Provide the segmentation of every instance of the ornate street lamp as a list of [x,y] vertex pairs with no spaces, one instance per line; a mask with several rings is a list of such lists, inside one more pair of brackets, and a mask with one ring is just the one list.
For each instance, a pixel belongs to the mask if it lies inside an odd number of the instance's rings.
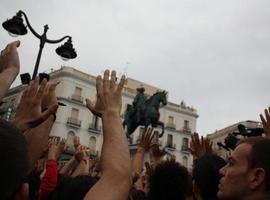
[[[23,35],[27,34],[27,28],[28,27],[34,36],[36,36],[40,41],[39,51],[38,54],[35,66],[32,77],[32,81],[36,76],[38,72],[38,69],[42,52],[45,43],[49,43],[53,44],[61,42],[65,39],[68,39],[65,43],[56,49],[56,53],[64,60],[72,59],[77,57],[77,54],[72,44],[72,37],[70,36],[64,36],[63,38],[56,40],[51,40],[47,38],[47,32],[49,28],[47,24],[44,27],[44,31],[42,35],[38,34],[32,27],[26,15],[23,11],[20,10],[15,16],[11,19],[6,20],[2,25],[4,29],[6,29],[12,36]],[[21,76],[22,80],[24,76],[24,83],[30,81],[30,75],[31,74],[27,73],[26,74],[22,74]],[[27,26],[24,25],[22,16],[23,17],[24,17],[26,21]]]

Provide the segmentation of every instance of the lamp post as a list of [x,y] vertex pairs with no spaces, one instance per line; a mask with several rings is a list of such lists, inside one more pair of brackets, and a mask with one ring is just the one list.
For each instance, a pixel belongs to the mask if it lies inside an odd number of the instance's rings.
[[[40,40],[39,51],[37,57],[35,66],[32,77],[32,81],[36,76],[37,75],[40,61],[43,48],[45,44],[45,43],[49,43],[54,44],[61,42],[66,39],[68,39],[64,44],[60,46],[56,49],[56,53],[64,59],[64,60],[73,59],[77,57],[77,54],[72,44],[72,37],[70,36],[65,36],[57,40],[51,40],[47,38],[47,32],[49,28],[48,25],[44,25],[44,30],[42,35],[39,34],[34,30],[29,21],[28,18],[24,12],[20,10],[12,19],[8,19],[2,24],[3,28],[7,30],[10,34],[15,35],[23,35],[27,34],[27,29],[25,25],[23,23],[23,17],[25,18],[27,26],[30,30],[34,36],[35,36]],[[25,82],[29,82],[31,78],[29,73],[28,73],[21,75],[22,79],[22,76],[26,76],[28,80],[24,81]]]

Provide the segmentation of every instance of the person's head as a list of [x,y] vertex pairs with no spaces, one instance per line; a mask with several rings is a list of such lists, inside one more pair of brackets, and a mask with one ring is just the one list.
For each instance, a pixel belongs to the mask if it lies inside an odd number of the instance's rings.
[[200,196],[200,199],[208,200],[212,200],[217,199],[218,186],[220,178],[219,170],[224,166],[226,165],[226,164],[225,160],[220,157],[216,155],[205,155],[195,160],[194,163],[193,173],[194,193],[197,197]]
[[179,164],[179,163],[172,161],[164,161],[157,165],[152,174],[150,175],[149,180],[149,187],[148,198],[146,199],[153,200],[168,200],[166,199],[175,200],[185,200],[185,199],[188,194],[188,183],[189,177],[187,169]]
[[28,169],[28,154],[26,141],[24,137],[16,127],[10,123],[0,119],[0,158],[1,162],[0,167],[1,186],[0,189],[1,199],[15,199],[17,198],[22,199],[27,198],[28,189],[28,185],[24,183],[27,177]]
[[83,175],[85,176],[78,176],[73,178],[67,177],[59,177],[59,181],[55,190],[48,199],[56,199],[75,200],[79,200],[83,199],[92,186],[98,181],[98,178],[93,177]]
[[268,195],[270,191],[270,140],[266,138],[260,137],[250,137],[252,138],[247,138],[240,141],[237,146],[229,160],[229,163],[220,170],[222,177],[220,181],[218,196],[221,199],[244,199],[249,196],[259,196]]

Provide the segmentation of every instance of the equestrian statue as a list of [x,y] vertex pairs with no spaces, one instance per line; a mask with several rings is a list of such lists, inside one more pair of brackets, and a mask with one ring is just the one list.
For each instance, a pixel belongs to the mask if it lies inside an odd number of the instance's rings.
[[144,93],[145,90],[142,86],[141,88],[137,88],[137,94],[134,99],[132,105],[133,106],[128,106],[124,116],[123,127],[127,127],[126,135],[129,138],[131,134],[135,131],[138,126],[144,126],[145,130],[150,124],[153,128],[154,127],[160,126],[162,129],[161,134],[160,132],[159,137],[162,137],[164,133],[164,123],[160,121],[159,120],[160,115],[159,110],[161,102],[164,107],[167,103],[167,92],[165,91],[157,92],[147,99],[147,98]]

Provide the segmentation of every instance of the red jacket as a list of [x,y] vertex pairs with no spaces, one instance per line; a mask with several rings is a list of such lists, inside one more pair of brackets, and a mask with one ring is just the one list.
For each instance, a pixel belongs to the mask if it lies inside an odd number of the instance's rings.
[[53,192],[56,187],[57,183],[58,172],[57,169],[57,161],[55,160],[48,160],[46,166],[46,171],[42,179],[41,180],[39,191],[39,198],[37,199],[41,200],[46,199],[47,196]]

